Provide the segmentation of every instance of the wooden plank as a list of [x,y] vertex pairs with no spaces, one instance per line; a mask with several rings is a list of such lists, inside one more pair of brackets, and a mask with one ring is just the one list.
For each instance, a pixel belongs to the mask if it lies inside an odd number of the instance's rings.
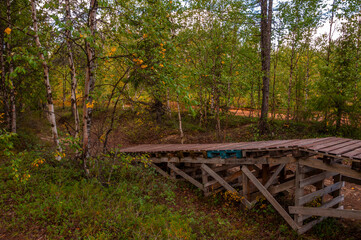
[[181,170],[176,167],[173,163],[168,163],[168,167],[172,169],[173,171],[187,180],[202,190],[204,190],[203,185],[196,180],[192,178],[192,177],[185,173]]
[[357,141],[359,142],[351,145],[349,145],[344,147],[336,150],[330,151],[328,152],[335,155],[341,155],[354,150],[357,149],[359,149],[361,146],[361,141]]
[[[329,208],[333,207],[337,205],[343,201],[344,201],[344,196],[340,195],[341,196],[336,197],[329,201],[325,203],[321,206],[318,208]],[[313,216],[311,215],[302,215],[302,217],[298,220],[303,221]]]
[[316,150],[316,151],[323,148],[328,147],[336,146],[336,145],[351,141],[351,139],[346,139],[340,138],[342,139],[336,139],[330,142],[322,144],[319,144],[312,147],[307,148],[311,150]]
[[153,163],[150,163],[150,167],[151,166],[159,173],[163,176],[167,178],[171,178],[171,176],[166,172],[159,167]]
[[269,187],[274,181],[278,176],[279,174],[285,166],[285,164],[280,164],[276,170],[266,183],[264,186],[267,190]]
[[268,164],[276,164],[291,163],[296,162],[296,159],[293,157],[282,157],[276,158],[272,157],[268,157],[267,160]]
[[290,216],[282,207],[277,201],[258,180],[249,170],[245,165],[244,167],[243,165],[242,170],[250,180],[259,190],[273,206],[280,214],[286,221],[294,230],[298,230],[300,228],[299,227],[296,223]]
[[269,187],[269,190],[272,195],[274,195],[280,192],[282,192],[294,187],[295,185],[295,179],[288,181],[284,183],[278,185],[272,186]]
[[354,156],[356,156],[360,154],[361,154],[361,147],[358,148],[352,151],[342,154],[340,155],[343,156],[351,158]]
[[205,164],[202,164],[201,168],[204,170],[211,176],[216,180],[225,188],[229,191],[238,193],[241,197],[241,202],[247,207],[251,207],[251,203],[243,196],[239,194],[237,190],[236,190],[231,186],[222,178],[215,172],[209,167]]
[[320,217],[322,218],[319,218],[310,222],[303,226],[299,229],[298,229],[297,233],[298,231],[298,234],[303,234],[312,228],[312,227],[321,222],[326,218],[324,217]]
[[300,181],[300,187],[304,187],[323,180],[336,175],[339,173],[329,172],[326,171],[321,173],[304,179]]
[[209,188],[205,185],[208,183],[208,176],[207,172],[202,169],[201,168],[202,174],[202,180],[203,186],[203,190],[205,193],[205,194],[209,192]]
[[345,176],[342,176],[342,181],[343,181],[356,184],[359,185],[361,185],[361,179],[357,179]]
[[344,186],[344,182],[338,182],[334,184],[326,187],[324,188],[309,194],[301,197],[299,199],[299,204],[302,205],[311,201],[319,197],[321,197],[326,194],[330,193],[343,187]]
[[[237,171],[239,172],[236,172],[231,175],[224,178],[226,180],[224,181],[231,182],[235,180],[240,176],[242,175],[242,171]],[[209,181],[206,185],[205,183],[205,187],[209,187],[213,185],[217,185],[218,181],[216,180],[212,181]],[[212,186],[215,187],[219,187],[217,186]]]
[[[300,186],[300,183],[303,178],[304,178],[305,174],[303,172],[303,168],[305,168],[298,163],[296,164],[295,179],[295,206],[299,206],[303,204],[301,202],[300,200],[301,198],[304,194],[304,188]],[[299,219],[303,216],[301,215],[295,215],[294,218],[295,221],[301,225],[303,225],[303,222]]]
[[303,148],[307,148],[313,146],[317,144],[320,144],[328,142],[334,140],[332,139],[337,139],[334,137],[329,137],[325,138],[313,139],[309,142],[301,143],[298,144],[298,147]]
[[341,144],[338,144],[335,146],[326,147],[318,150],[321,152],[330,152],[335,151],[339,149],[354,145],[355,144],[360,143],[360,140],[351,140],[353,141],[349,141]]
[[319,160],[315,159],[311,160],[312,159],[300,159],[299,162],[300,164],[308,166],[314,168],[316,168],[332,172],[336,172],[349,177],[357,179],[361,179],[361,172],[354,170],[349,167],[342,164],[338,164],[334,163],[330,164],[326,164]]
[[162,157],[160,158],[152,157],[148,159],[150,160],[150,161],[154,163],[170,162],[175,163],[179,163],[179,158],[175,157],[167,158],[169,157]]
[[361,220],[361,211],[359,210],[347,210],[343,209],[325,208],[309,207],[293,206],[289,206],[289,212],[293,214],[300,214],[316,216],[330,217],[339,218],[356,219]]

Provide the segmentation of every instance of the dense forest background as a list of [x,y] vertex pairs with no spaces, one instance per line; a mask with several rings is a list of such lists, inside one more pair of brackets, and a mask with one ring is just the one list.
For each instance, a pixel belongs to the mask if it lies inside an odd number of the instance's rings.
[[[127,238],[215,239],[240,237],[253,238],[265,229],[260,238],[297,238],[263,201],[255,212],[247,212],[250,218],[240,225],[234,224],[235,219],[243,218],[242,212],[236,216],[230,215],[234,208],[213,207],[218,198],[211,200],[213,215],[203,212],[198,204],[199,193],[184,193],[165,184],[152,171],[130,165],[131,159],[118,153],[119,146],[141,143],[187,143],[265,140],[298,137],[338,136],[361,138],[361,0],[353,0],[102,0],[2,0],[0,6],[0,177],[5,181],[0,181],[0,237],[8,237],[17,231],[28,234],[15,236],[29,239],[45,235],[52,237],[102,239]],[[328,228],[327,237],[342,238],[344,229],[331,221],[321,228]],[[169,211],[189,201],[193,213]],[[118,220],[132,215],[129,221]],[[350,231],[350,236],[356,235],[358,231]],[[98,226],[100,221],[103,225],[105,232]]]

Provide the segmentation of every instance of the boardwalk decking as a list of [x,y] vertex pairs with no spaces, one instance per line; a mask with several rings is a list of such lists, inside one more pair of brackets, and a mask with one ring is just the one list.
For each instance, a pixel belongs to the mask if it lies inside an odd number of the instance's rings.
[[[361,211],[343,210],[341,205],[344,197],[339,193],[346,180],[361,185],[361,140],[332,137],[324,138],[281,140],[250,142],[207,144],[145,144],[121,149],[120,152],[136,156],[146,154],[152,162],[151,164],[161,175],[174,179],[183,178],[202,190],[206,196],[224,190],[233,192],[239,195],[242,203],[247,207],[252,207],[258,196],[262,195],[269,201],[292,228],[300,233],[304,233],[326,217],[337,217],[361,219]],[[287,209],[282,208],[274,196],[281,192],[287,192],[294,196],[294,204]],[[309,207],[309,204],[318,199],[323,203],[320,207]],[[326,186],[324,179],[333,177],[333,184]],[[305,187],[313,184],[316,190],[312,192]],[[333,198],[325,203],[326,196]],[[316,220],[311,216],[320,216]]]

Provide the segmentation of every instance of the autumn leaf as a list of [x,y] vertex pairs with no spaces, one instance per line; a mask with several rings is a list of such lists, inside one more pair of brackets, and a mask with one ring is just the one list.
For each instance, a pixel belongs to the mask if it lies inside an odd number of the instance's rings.
[[8,28],[5,29],[4,32],[9,35],[10,34],[12,30],[8,27]]
[[147,65],[141,65],[141,67],[142,69],[147,68]]

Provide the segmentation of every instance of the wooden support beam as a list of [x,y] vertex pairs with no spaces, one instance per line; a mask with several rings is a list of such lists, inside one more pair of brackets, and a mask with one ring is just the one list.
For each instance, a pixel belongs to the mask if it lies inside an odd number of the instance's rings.
[[294,206],[290,206],[289,208],[289,212],[293,214],[300,214],[316,216],[332,217],[339,218],[357,219],[360,220],[361,218],[361,211],[359,210],[348,210],[342,209],[326,208],[308,207]]
[[357,179],[345,176],[342,176],[341,180],[342,178],[342,182],[343,181],[356,184],[359,185],[361,185],[361,179]]
[[341,164],[332,163],[330,164],[326,164],[319,160],[315,159],[308,159],[304,160],[300,159],[299,162],[300,164],[308,166],[314,168],[316,168],[331,172],[336,172],[342,174],[342,175],[357,179],[361,179],[361,173],[346,166]]
[[168,163],[168,165],[167,166],[173,170],[173,171],[187,180],[202,190],[204,190],[203,185],[193,178],[179,169],[172,163]]
[[[305,168],[298,163],[296,164],[295,179],[295,206],[299,206],[303,205],[300,199],[304,194],[304,188],[300,186],[300,182],[301,182],[305,175],[303,172],[303,168]],[[300,218],[302,218],[302,215],[296,215],[295,214],[294,219],[301,227],[303,225],[303,221],[300,221]]]
[[272,186],[269,187],[269,190],[272,195],[274,195],[280,192],[285,191],[289,189],[294,187],[295,185],[295,179],[291,179],[293,180],[290,180],[284,183],[278,185]]
[[334,184],[326,187],[324,188],[309,194],[301,197],[299,199],[299,204],[302,205],[309,202],[314,200],[315,199],[319,197],[321,197],[326,194],[330,193],[343,187],[344,186],[344,182],[338,182]]
[[264,186],[267,190],[269,187],[274,181],[285,166],[287,164],[282,163],[284,164],[280,164],[276,170],[266,183]]
[[151,166],[159,173],[163,176],[167,178],[171,178],[171,176],[166,172],[155,164],[154,163],[150,163],[150,167]]
[[298,230],[299,228],[299,226],[297,224],[290,216],[282,207],[277,201],[258,180],[249,170],[245,165],[244,167],[243,165],[242,170],[250,180],[259,190],[273,206],[280,214],[286,221],[294,230]]
[[339,173],[329,172],[322,172],[322,173],[306,178],[301,180],[300,183],[300,187],[304,187],[308,185],[311,185],[318,182],[333,176],[337,175]]
[[[222,178],[215,172],[209,167],[205,164],[202,164],[201,168],[204,170],[211,176],[220,183],[223,187],[229,191],[238,193],[238,191],[236,190],[231,186]],[[247,207],[251,207],[251,203],[241,195],[239,194],[241,197],[241,202]]]
[[285,157],[278,157],[280,158],[271,157],[267,158],[267,160],[268,164],[286,164],[296,162],[296,159],[293,157],[292,156],[288,157],[287,156]]
[[203,190],[205,194],[209,192],[209,188],[205,185],[208,183],[208,176],[207,172],[202,169],[201,168],[202,174],[202,180],[203,186]]
[[[318,208],[330,208],[335,206],[342,202],[344,200],[344,196],[340,195],[341,196],[336,197],[329,201],[325,203],[321,206]],[[303,221],[313,216],[311,215],[302,215],[301,219],[300,217],[299,220],[299,221]]]
[[321,217],[321,218],[316,219],[310,222],[303,226],[299,229],[298,229],[297,233],[298,231],[298,234],[303,234],[312,228],[312,227],[321,222],[325,219],[325,217]]
[[[242,171],[240,171],[233,173],[234,174],[228,176],[224,178],[225,181],[230,182],[234,181],[235,180],[240,176],[242,175]],[[204,187],[209,187],[213,185],[216,185],[212,187],[218,188],[216,187],[219,187],[217,185],[219,184],[217,180],[212,180],[214,181],[210,181],[204,185],[206,186]]]

